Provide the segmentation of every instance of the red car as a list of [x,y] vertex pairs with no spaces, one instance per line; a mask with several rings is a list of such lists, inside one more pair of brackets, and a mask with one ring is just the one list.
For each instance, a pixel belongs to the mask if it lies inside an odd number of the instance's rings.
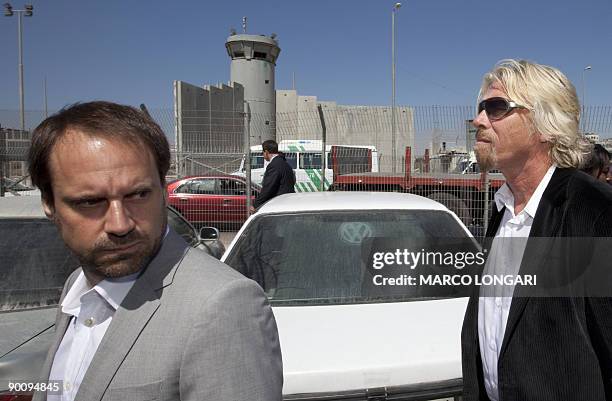
[[[186,177],[172,182],[167,185],[169,204],[177,210],[190,222],[197,225],[206,224],[218,227],[223,226],[237,231],[248,216],[246,205],[246,182],[243,177],[219,174],[219,175],[194,176]],[[261,188],[253,183],[251,193],[253,200],[257,196]]]

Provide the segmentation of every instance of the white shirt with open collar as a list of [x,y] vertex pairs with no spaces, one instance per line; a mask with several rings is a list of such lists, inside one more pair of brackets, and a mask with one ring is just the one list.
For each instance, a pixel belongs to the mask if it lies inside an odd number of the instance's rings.
[[[552,165],[542,179],[523,210],[516,215],[514,211],[514,195],[506,183],[495,194],[494,199],[498,211],[506,209],[492,244],[483,274],[507,274],[514,275],[518,274],[526,244],[526,239],[529,235],[535,215],[543,194],[557,166]],[[484,384],[490,401],[498,401],[498,360],[503,340],[512,298],[507,296],[480,296],[478,310],[478,330],[480,351],[483,369]],[[505,285],[504,294],[511,290]],[[516,240],[523,237],[525,240]]]
[[[47,401],[73,401],[90,364],[112,320],[113,316],[136,281],[142,271],[127,276],[116,278],[107,278],[101,281],[93,287],[90,286],[83,272],[80,273],[61,303],[62,312],[71,316],[71,320],[55,355],[50,374],[49,381],[62,381],[63,391],[61,395],[47,394]],[[169,225],[165,229],[164,239],[168,235]]]

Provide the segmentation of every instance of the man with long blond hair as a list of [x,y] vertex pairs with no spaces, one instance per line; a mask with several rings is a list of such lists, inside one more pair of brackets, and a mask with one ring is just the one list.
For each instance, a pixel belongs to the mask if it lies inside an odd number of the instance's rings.
[[[484,169],[497,168],[505,175],[506,183],[495,193],[492,217],[488,227],[486,244],[490,244],[485,273],[522,274],[531,266],[537,274],[562,276],[565,272],[555,259],[534,257],[543,250],[529,245],[533,239],[577,237],[586,238],[612,236],[612,189],[578,170],[589,150],[589,146],[578,132],[580,107],[574,86],[558,69],[522,60],[503,60],[484,76],[479,98],[477,117],[472,121],[477,130],[475,150],[479,162]],[[464,400],[527,401],[612,400],[612,298],[604,296],[595,297],[574,293],[537,297],[525,293],[517,286],[498,293],[486,293],[482,288],[469,299],[462,334]],[[572,268],[583,263],[576,254],[592,255],[577,248],[562,249],[562,261],[571,260]]]

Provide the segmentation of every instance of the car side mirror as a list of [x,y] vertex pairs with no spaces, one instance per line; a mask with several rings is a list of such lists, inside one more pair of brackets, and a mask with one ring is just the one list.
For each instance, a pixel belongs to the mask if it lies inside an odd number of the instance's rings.
[[203,240],[218,240],[220,237],[219,231],[217,228],[213,227],[202,227],[200,230],[200,239]]

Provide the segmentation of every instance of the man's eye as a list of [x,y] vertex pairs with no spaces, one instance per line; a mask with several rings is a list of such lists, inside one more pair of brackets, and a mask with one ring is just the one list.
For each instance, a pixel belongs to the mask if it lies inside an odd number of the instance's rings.
[[102,200],[98,199],[82,199],[75,202],[75,205],[79,207],[93,207],[99,205]]
[[144,191],[139,191],[128,196],[129,198],[134,199],[145,199],[149,196],[150,192],[149,190],[142,190]]

